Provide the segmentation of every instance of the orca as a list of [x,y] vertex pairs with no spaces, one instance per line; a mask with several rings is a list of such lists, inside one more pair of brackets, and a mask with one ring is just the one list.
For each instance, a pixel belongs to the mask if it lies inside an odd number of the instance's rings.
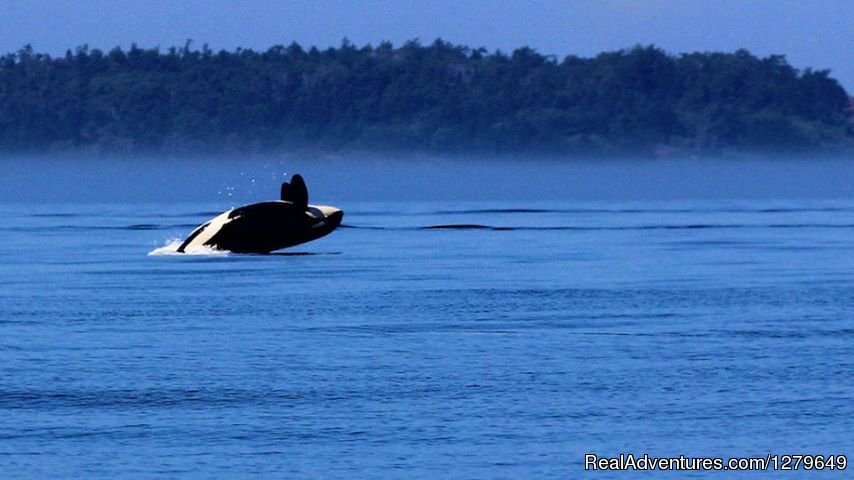
[[343,211],[335,207],[319,205],[309,205],[307,188],[303,178],[298,174],[294,174],[289,182],[285,182],[281,185],[280,200],[261,202],[232,209],[222,213],[196,228],[179,247],[177,251],[183,254],[189,249],[205,246],[236,253],[266,253],[312,241],[327,235],[339,226],[343,218]]

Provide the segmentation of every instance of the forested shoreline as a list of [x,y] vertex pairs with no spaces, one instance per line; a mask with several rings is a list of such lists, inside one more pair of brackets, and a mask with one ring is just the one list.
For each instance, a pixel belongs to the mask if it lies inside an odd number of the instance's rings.
[[651,45],[604,53],[591,58],[570,56],[560,59],[525,48],[506,53],[451,44],[440,40],[425,46],[414,40],[397,47],[389,43],[358,47],[345,40],[339,47],[320,50],[294,44],[262,50],[214,51],[207,47],[193,48],[190,42],[180,48],[116,48],[107,52],[82,46],[55,58],[27,47],[0,57],[0,152],[87,151],[129,153],[157,152],[268,151],[311,148],[327,151],[417,151],[443,153],[636,154],[666,155],[771,152],[854,152],[854,126],[850,97],[828,71],[794,68],[781,56],[757,57],[748,52],[671,54]]

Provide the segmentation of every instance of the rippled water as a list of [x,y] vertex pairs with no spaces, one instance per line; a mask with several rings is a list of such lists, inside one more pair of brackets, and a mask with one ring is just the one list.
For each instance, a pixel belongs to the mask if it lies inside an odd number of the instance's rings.
[[[163,205],[122,203],[2,204],[0,239],[0,469],[3,477],[111,477],[448,478],[660,478],[661,474],[583,472],[583,453],[709,456],[765,455],[769,453],[854,453],[854,200],[756,200],[495,202],[346,202],[345,226],[324,239],[273,255],[162,255],[165,247],[223,209],[222,201]],[[840,478],[839,473],[785,472],[785,478]],[[666,478],[724,478],[720,473],[687,473]]]

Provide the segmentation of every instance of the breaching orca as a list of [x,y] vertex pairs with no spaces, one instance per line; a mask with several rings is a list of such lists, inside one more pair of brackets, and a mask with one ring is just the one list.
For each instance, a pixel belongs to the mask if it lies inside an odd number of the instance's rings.
[[309,205],[307,187],[300,174],[294,174],[290,183],[284,182],[281,187],[280,200],[257,203],[233,209],[225,212],[196,228],[179,247],[177,251],[183,253],[188,249],[203,246],[239,253],[265,253],[315,240],[330,233],[341,224],[343,212],[335,207]]

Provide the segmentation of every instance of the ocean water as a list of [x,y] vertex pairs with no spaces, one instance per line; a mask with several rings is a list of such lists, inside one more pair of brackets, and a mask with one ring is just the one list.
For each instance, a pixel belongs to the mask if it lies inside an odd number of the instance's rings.
[[[441,184],[435,199],[372,199],[368,187],[336,199],[334,182],[320,181],[318,202],[335,204],[345,210],[344,226],[326,238],[271,255],[170,254],[177,242],[197,225],[239,201],[268,197],[236,180],[235,196],[207,176],[192,197],[139,201],[147,189],[177,180],[154,167],[128,195],[86,193],[52,180],[50,197],[14,199],[7,189],[0,215],[0,478],[617,478],[734,478],[723,472],[584,472],[584,454],[725,457],[789,454],[854,454],[854,196],[845,185],[827,189],[812,184],[813,196],[769,189],[759,197],[726,192],[687,198],[640,193],[530,198],[480,186],[480,197],[458,200]],[[848,471],[741,472],[737,478],[846,478]],[[15,180],[35,188],[48,170],[38,164],[31,172],[19,169]],[[399,166],[385,184],[425,175],[425,169],[404,177]],[[90,179],[115,175],[88,165]],[[541,179],[566,175],[539,165]],[[265,192],[281,175],[265,179]],[[555,179],[549,192],[561,192]]]

